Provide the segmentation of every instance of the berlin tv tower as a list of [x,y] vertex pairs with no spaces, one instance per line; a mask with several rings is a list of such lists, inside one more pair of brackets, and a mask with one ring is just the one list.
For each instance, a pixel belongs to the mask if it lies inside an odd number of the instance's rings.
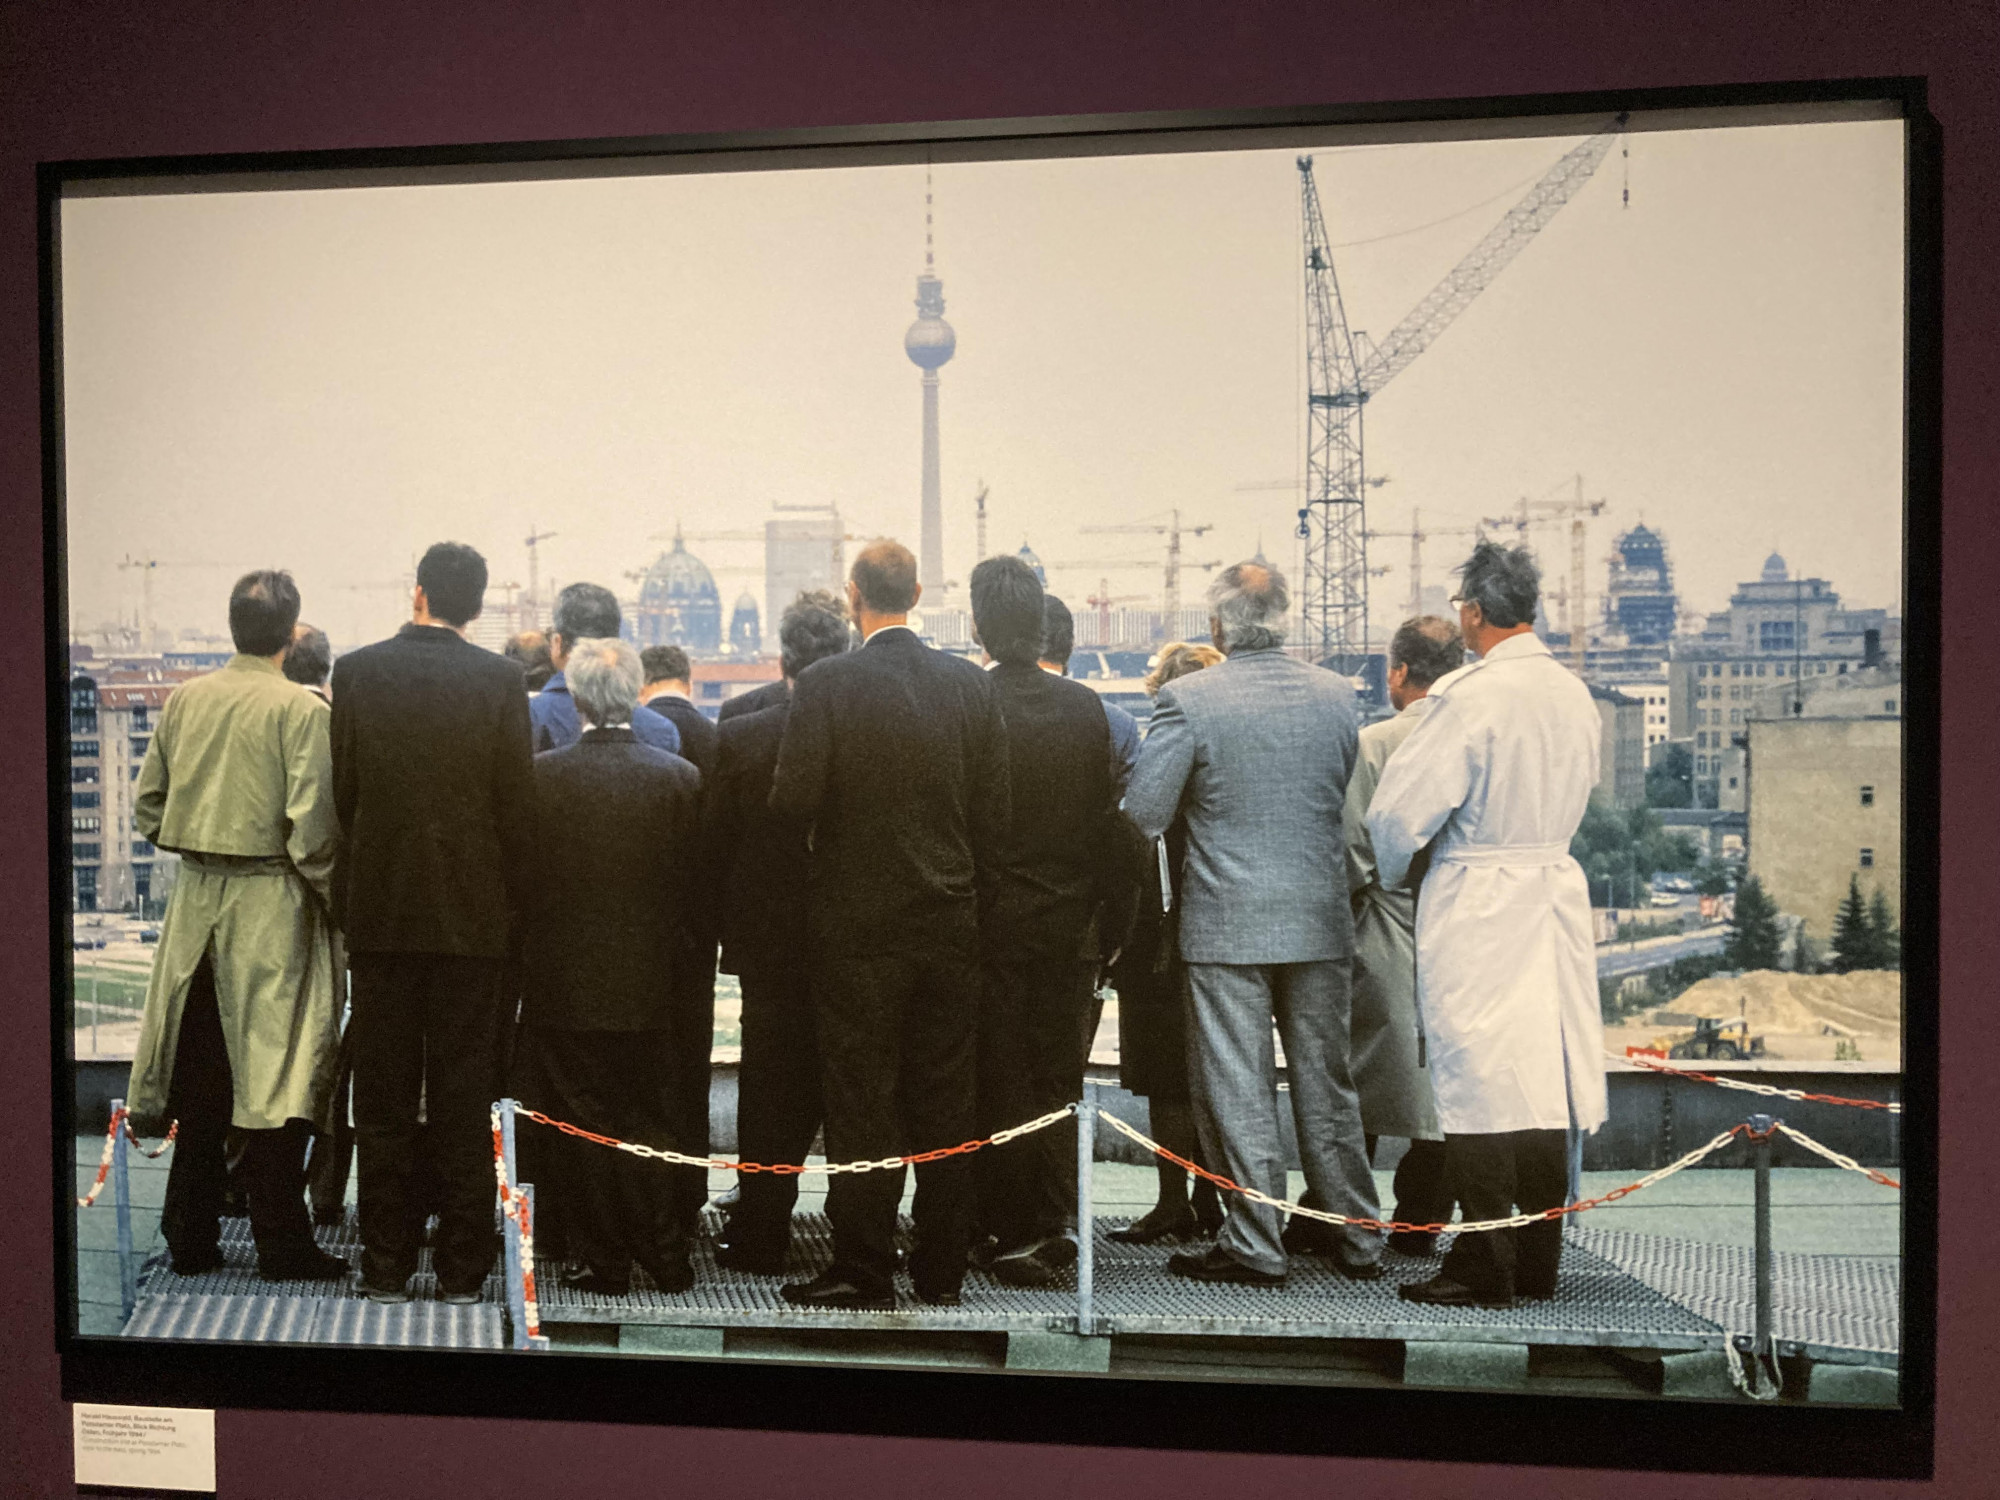
[[943,318],[944,304],[941,279],[934,272],[930,172],[926,167],[925,266],[917,281],[917,317],[903,339],[907,356],[922,370],[922,496],[920,521],[919,580],[925,586],[935,591],[944,583],[938,413],[938,369],[954,356],[956,342],[954,330]]

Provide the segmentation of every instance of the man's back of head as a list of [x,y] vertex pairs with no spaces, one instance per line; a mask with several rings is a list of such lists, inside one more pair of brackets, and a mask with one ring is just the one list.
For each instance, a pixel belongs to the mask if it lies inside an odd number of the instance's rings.
[[581,718],[593,727],[604,728],[629,724],[640,694],[643,671],[639,652],[629,643],[615,637],[578,639],[569,657],[566,678],[573,701]]
[[1464,647],[1456,625],[1438,616],[1417,616],[1406,620],[1399,626],[1390,643],[1387,666],[1392,673],[1400,669],[1409,688],[1427,690],[1441,678],[1464,664]]
[[557,596],[550,633],[556,656],[560,658],[567,654],[577,642],[587,639],[609,639],[619,636],[623,614],[616,598],[608,588],[590,582],[577,582],[566,586]]
[[969,588],[975,632],[989,657],[1008,665],[1035,665],[1041,657],[1045,591],[1031,568],[1017,556],[998,555],[978,563],[971,573]]
[[270,658],[288,649],[300,609],[300,595],[289,573],[281,570],[259,570],[242,576],[232,589],[228,609],[231,637],[236,650],[243,655]]
[[312,625],[301,622],[295,625],[281,668],[287,679],[309,688],[324,688],[330,674],[332,662],[330,642],[325,632]]
[[1466,563],[1458,570],[1461,580],[1458,592],[1461,633],[1468,648],[1483,657],[1492,646],[1511,635],[1525,633],[1533,626],[1539,598],[1539,567],[1531,550],[1523,544],[1508,548],[1489,540],[1480,540]]
[[1075,630],[1072,613],[1064,602],[1052,594],[1045,597],[1040,662],[1065,673],[1074,649]]
[[665,644],[646,647],[640,654],[645,684],[648,688],[662,684],[676,685],[684,689],[691,684],[691,664],[686,651],[678,645]]
[[1225,569],[1209,587],[1208,598],[1216,646],[1227,654],[1282,647],[1290,598],[1285,579],[1278,570],[1264,563],[1246,560]]
[[507,659],[515,661],[523,668],[525,684],[530,692],[538,692],[553,674],[554,670],[547,638],[542,631],[530,630],[517,633],[506,641],[502,653]]
[[450,625],[462,628],[481,613],[488,576],[487,567],[482,555],[468,545],[450,542],[431,545],[418,564],[416,582],[424,594],[429,615]]
[[829,591],[801,592],[784,611],[779,624],[782,672],[786,680],[795,680],[807,667],[820,660],[847,652],[853,638],[843,601]]
[[861,608],[874,615],[892,617],[905,615],[914,607],[920,594],[916,559],[907,547],[891,539],[882,538],[868,543],[855,558],[850,570],[850,582]]

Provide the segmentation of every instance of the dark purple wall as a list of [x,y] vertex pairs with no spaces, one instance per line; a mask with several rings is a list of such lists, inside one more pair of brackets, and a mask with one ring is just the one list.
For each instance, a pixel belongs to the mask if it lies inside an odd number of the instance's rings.
[[[1667,7],[1624,0],[1429,0],[1421,6],[1347,0],[802,0],[635,0],[550,5],[361,0],[307,7],[156,0],[14,0],[0,7],[0,503],[9,526],[0,554],[0,638],[16,641],[26,683],[41,630],[33,162],[47,158],[485,141],[1126,110],[1214,108],[1839,76],[1928,75],[1945,148],[1946,619],[1990,616],[2000,541],[2000,9],[1987,0],[1687,0]],[[1991,641],[1984,630],[1946,631],[1944,705],[1942,1206],[1939,1478],[1917,1487],[1197,1455],[458,1420],[225,1413],[217,1425],[224,1496],[563,1494],[668,1489],[718,1496],[1167,1496],[1234,1487],[1260,1494],[1343,1491],[1368,1496],[1619,1496],[1622,1500],[1990,1493],[2000,1302],[1990,1249],[2000,1037],[1989,989],[1996,960]],[[17,711],[0,720],[0,907],[8,940],[0,951],[0,1379],[0,1494],[68,1493],[68,1417],[57,1395],[49,1208],[43,764],[40,694],[24,689]],[[1340,1422],[1341,1397],[1328,1393],[1325,1420]]]

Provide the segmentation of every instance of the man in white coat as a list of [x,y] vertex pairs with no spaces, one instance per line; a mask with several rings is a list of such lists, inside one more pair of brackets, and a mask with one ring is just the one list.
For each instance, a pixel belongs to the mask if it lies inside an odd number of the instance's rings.
[[[1607,1115],[1589,889],[1569,846],[1598,778],[1599,720],[1587,689],[1532,633],[1539,574],[1530,551],[1481,541],[1462,571],[1458,602],[1462,638],[1479,660],[1445,676],[1430,690],[1431,709],[1387,765],[1367,817],[1383,886],[1402,885],[1418,852],[1430,850],[1416,916],[1418,1002],[1454,1193],[1468,1222],[1542,1211],[1564,1202],[1567,1128],[1596,1129]],[[1398,1289],[1406,1300],[1443,1305],[1510,1306],[1515,1299],[1553,1296],[1561,1250],[1562,1222],[1551,1219],[1522,1229],[1459,1235],[1437,1278]]]

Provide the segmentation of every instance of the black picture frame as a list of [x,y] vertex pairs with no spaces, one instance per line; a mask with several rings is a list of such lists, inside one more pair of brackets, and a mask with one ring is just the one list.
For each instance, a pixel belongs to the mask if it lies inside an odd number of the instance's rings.
[[[51,1184],[59,1243],[57,1343],[64,1399],[247,1408],[501,1417],[1211,1450],[1554,1464],[1573,1467],[1901,1478],[1931,1474],[1936,1391],[1938,870],[1942,500],[1941,137],[1921,78],[1885,77],[1244,110],[1097,115],[594,140],[42,162],[37,169],[48,768],[53,1146]],[[1899,1407],[1836,1407],[1226,1383],[661,1359],[567,1352],[535,1354],[128,1341],[78,1333],[73,1148],[76,1127],[66,1003],[72,987],[64,479],[58,220],[65,194],[172,177],[184,192],[313,176],[327,184],[649,172],[812,159],[922,160],[924,152],[1034,155],[1136,141],[1171,150],[1205,134],[1358,126],[1555,133],[1564,118],[1658,111],[1812,110],[1845,105],[1887,106],[1906,126],[1905,638],[1903,967],[1904,1007],[1903,1337]]]

